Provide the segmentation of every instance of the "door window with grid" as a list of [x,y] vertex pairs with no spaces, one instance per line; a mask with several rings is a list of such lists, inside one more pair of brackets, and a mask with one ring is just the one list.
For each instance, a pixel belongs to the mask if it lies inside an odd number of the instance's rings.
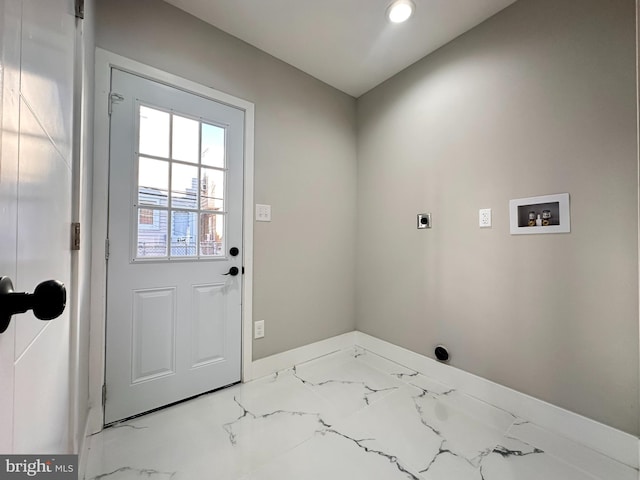
[[224,257],[225,203],[226,164],[225,159],[225,127],[175,113],[140,104],[138,108],[138,149],[136,157],[137,166],[137,201],[134,206],[137,220],[134,260],[147,259],[192,259]]

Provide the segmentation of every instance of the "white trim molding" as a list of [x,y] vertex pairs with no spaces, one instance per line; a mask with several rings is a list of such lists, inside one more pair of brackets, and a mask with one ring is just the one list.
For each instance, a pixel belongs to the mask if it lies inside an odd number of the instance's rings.
[[548,430],[592,449],[627,465],[638,468],[638,438],[634,436],[559,407],[459,369],[436,361],[430,358],[361,332],[355,332],[355,344],[365,349],[453,387],[471,396],[509,412]]
[[78,478],[84,480],[88,461],[90,448],[91,438],[89,430],[89,424],[88,420],[85,424],[85,429],[82,436],[79,441],[78,450],[77,450],[79,458],[78,459]]
[[254,380],[277,372],[341,350],[355,346],[355,336],[357,332],[354,331],[337,336],[287,351],[257,360],[253,362],[253,368]]
[[348,333],[267,357],[253,362],[254,379],[260,378],[291,367],[338,351],[357,346],[453,387],[466,394],[502,409],[552,432],[632,467],[638,468],[639,460],[639,442],[637,437],[496,383],[459,369],[436,361],[430,358],[358,331]]
[[105,365],[106,285],[107,268],[102,244],[107,240],[108,210],[109,119],[108,104],[111,82],[111,69],[116,68],[229,105],[244,111],[245,118],[244,173],[243,244],[244,278],[243,282],[242,313],[243,330],[242,337],[242,381],[249,381],[252,377],[252,333],[253,231],[254,167],[254,135],[255,107],[253,103],[102,49],[96,47],[95,64],[95,123],[93,193],[93,215],[92,236],[94,244],[92,256],[89,403],[88,434],[96,433],[103,428],[102,387],[104,383]]

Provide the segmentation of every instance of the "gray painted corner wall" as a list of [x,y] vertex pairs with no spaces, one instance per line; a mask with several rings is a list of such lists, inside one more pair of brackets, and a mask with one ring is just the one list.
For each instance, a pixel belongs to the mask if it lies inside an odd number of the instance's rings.
[[97,4],[96,42],[99,47],[239,97],[255,103],[255,202],[272,205],[272,223],[255,223],[254,240],[254,320],[266,320],[266,337],[253,343],[253,358],[257,359],[353,330],[355,326],[355,240],[356,196],[355,99],[327,85],[160,0],[99,0]]
[[[443,343],[450,347],[452,365],[633,434],[638,434],[638,181],[636,139],[635,14],[633,0],[520,0],[510,7],[358,99],[358,202],[357,329],[430,357],[436,344]],[[509,199],[565,192],[571,193],[571,234],[510,236],[509,231]],[[433,230],[416,230],[416,213],[432,212]],[[493,228],[478,228],[479,208],[493,209]]]
[[[640,24],[640,0],[635,0],[636,16],[636,57],[637,55],[636,86],[637,90],[636,95],[636,108],[639,113],[640,111],[640,78],[638,78],[638,63],[640,59],[640,32],[639,28]],[[640,433],[640,389],[639,387],[638,396],[638,430]],[[636,131],[638,138],[638,145],[640,146],[640,123],[637,122]],[[639,169],[640,171],[640,147],[637,152],[636,152],[638,160]],[[640,317],[639,319],[638,345],[640,350]],[[639,191],[638,202],[640,211],[640,174],[639,177]],[[639,258],[640,256],[640,228],[639,230]],[[639,272],[639,284],[640,282],[640,270]]]
[[[449,345],[455,366],[637,435],[638,431],[638,236],[634,0],[521,0],[360,98],[356,100],[159,0],[101,0],[97,2],[97,46],[256,103],[255,202],[273,205],[273,223],[255,223],[254,320],[266,319],[266,338],[254,342],[254,360],[357,329],[428,356],[437,342]],[[515,236],[509,235],[508,199],[564,192],[571,194],[572,233],[555,235]],[[480,230],[477,225],[479,208],[493,208],[493,228]],[[433,213],[434,229],[422,232],[415,228],[416,213]]]

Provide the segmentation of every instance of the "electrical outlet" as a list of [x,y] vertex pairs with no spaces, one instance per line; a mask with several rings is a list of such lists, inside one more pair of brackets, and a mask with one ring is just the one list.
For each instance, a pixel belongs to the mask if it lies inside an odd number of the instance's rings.
[[265,333],[265,323],[264,319],[259,321],[254,322],[254,339],[259,339],[264,337]]
[[489,209],[480,209],[479,212],[479,226],[482,228],[487,228],[492,226],[492,215],[490,207]]
[[256,204],[256,221],[263,222],[271,222],[271,205]]
[[420,229],[427,229],[432,227],[431,220],[431,213],[423,213],[417,215],[417,228]]

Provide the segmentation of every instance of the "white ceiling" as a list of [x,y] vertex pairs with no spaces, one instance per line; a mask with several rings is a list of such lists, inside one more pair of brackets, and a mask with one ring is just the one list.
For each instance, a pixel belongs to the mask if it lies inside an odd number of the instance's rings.
[[392,24],[387,21],[385,12],[392,0],[164,0],[175,6],[339,89],[355,97],[359,96],[514,2],[516,0],[415,0],[416,12],[410,20],[403,24]]

